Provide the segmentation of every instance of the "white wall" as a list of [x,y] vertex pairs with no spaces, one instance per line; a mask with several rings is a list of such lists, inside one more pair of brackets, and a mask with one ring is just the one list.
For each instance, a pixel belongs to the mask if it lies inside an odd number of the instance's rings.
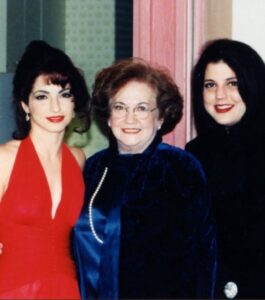
[[232,38],[246,43],[253,47],[262,57],[265,61],[265,0],[233,0],[232,13]]

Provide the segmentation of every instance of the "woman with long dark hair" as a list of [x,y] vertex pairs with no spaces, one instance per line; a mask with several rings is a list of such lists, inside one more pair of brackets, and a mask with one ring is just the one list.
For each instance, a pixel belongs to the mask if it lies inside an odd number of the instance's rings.
[[186,149],[196,156],[202,162],[208,181],[212,205],[216,222],[219,265],[217,278],[216,297],[221,298],[265,298],[263,283],[265,267],[265,187],[264,183],[265,173],[265,144],[264,140],[265,94],[265,66],[263,61],[256,51],[244,43],[227,39],[219,39],[206,44],[192,74],[192,97],[196,128],[198,136],[186,145]]

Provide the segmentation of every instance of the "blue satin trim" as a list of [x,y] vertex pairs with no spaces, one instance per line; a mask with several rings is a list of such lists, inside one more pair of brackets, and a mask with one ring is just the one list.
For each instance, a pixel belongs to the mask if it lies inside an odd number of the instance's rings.
[[[97,292],[99,284],[99,279],[100,277],[99,270],[103,245],[98,242],[90,230],[89,221],[89,219],[87,219],[88,224],[87,222],[86,226],[87,226],[89,230],[87,238],[88,243],[86,249],[87,253],[87,257],[91,260],[89,266],[89,272],[85,272],[87,273],[88,282],[90,282],[92,290],[95,291],[95,296],[99,292]],[[103,234],[106,221],[106,217],[100,209],[96,208],[96,206],[93,206],[92,213],[94,227],[98,236],[99,236],[101,240],[104,240],[104,234]]]
[[119,299],[118,293],[119,291],[119,284],[118,286],[119,278],[119,260],[120,238],[120,205],[116,204],[109,212],[105,228],[104,234],[105,238],[104,242],[102,246],[102,250],[101,265],[99,275],[100,273],[99,289],[98,287],[99,295],[98,293],[100,299]]
[[[87,202],[83,209],[82,213],[74,230],[73,239],[73,251],[76,263],[78,270],[80,290],[82,299],[93,299],[97,298],[98,291],[99,274],[99,270],[102,248],[103,248],[101,244],[97,242],[90,229],[88,214],[88,206]],[[106,217],[99,209],[93,208],[93,222],[96,227],[97,233],[101,239],[105,238],[99,233],[104,231]]]
[[97,235],[104,241],[102,245],[96,240],[89,227],[88,208],[86,204],[74,232],[73,248],[76,261],[78,262],[78,269],[81,295],[82,299],[118,299],[119,259],[120,237],[120,206],[116,202],[109,211],[103,211],[96,207],[96,201],[93,207],[93,222]]

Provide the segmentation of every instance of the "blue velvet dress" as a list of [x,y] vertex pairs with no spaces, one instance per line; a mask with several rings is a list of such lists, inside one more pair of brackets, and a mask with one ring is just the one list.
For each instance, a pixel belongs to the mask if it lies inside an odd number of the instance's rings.
[[[74,229],[73,238],[73,249],[78,272],[82,299],[116,299],[127,298],[142,299],[213,298],[216,268],[216,252],[215,233],[208,202],[205,179],[201,166],[193,156],[178,148],[162,143],[159,134],[147,149],[142,154],[119,154],[115,141],[110,142],[110,147],[97,153],[87,160],[84,172],[86,187],[86,196],[81,215]],[[98,186],[106,167],[108,168],[106,176],[96,196],[92,196]],[[89,203],[93,197],[93,207],[89,216]]]

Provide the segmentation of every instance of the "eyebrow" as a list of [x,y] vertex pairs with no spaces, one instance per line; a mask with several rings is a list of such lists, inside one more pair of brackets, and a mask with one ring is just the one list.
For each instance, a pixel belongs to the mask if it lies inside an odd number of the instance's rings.
[[[44,90],[37,90],[31,93],[34,95],[37,93],[51,94],[49,93],[51,92]],[[61,93],[65,91],[69,91],[72,89],[70,88],[66,87],[68,88],[63,88],[58,92]]]
[[237,77],[235,76],[233,77],[228,78],[225,80],[231,80],[236,79],[237,81]]
[[[235,75],[234,77],[230,77],[225,79],[225,81],[233,80],[236,79],[237,81],[237,77]],[[204,79],[204,83],[206,81],[214,81],[215,83],[215,80],[210,78],[208,79]]]
[[40,93],[49,94],[49,92],[44,90],[37,90],[31,93],[33,94],[33,95],[37,93]]
[[[121,100],[115,101],[115,99],[113,103],[120,103],[126,105],[128,104],[125,103]],[[142,101],[138,103],[135,105],[144,104],[149,104],[151,103],[144,101]]]

